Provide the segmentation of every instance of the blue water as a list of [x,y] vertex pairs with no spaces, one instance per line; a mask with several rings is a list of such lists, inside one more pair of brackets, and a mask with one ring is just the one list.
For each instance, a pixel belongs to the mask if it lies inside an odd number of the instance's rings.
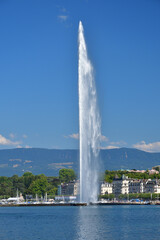
[[122,240],[145,239],[156,240],[160,239],[160,206],[89,206],[87,207],[18,207],[0,208],[0,240],[35,240],[39,239],[44,240],[97,240]]

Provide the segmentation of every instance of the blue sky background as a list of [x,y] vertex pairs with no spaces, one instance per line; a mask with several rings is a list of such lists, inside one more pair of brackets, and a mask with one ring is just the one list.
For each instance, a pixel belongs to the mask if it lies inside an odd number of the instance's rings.
[[160,0],[154,0],[35,0],[0,0],[0,131],[0,148],[27,147],[62,148],[78,148],[78,142],[77,138],[78,128],[78,30],[79,19],[83,23],[89,55],[94,67],[102,124],[103,148],[126,147],[134,147],[148,151],[160,151]]

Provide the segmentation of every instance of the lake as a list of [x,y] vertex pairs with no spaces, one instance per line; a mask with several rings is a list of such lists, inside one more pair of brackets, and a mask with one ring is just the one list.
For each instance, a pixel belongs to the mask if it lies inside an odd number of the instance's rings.
[[151,239],[160,239],[160,206],[96,206],[78,207],[72,206],[56,207],[52,206],[44,207],[0,207],[0,240],[35,240],[39,239],[44,240],[97,240],[115,240]]

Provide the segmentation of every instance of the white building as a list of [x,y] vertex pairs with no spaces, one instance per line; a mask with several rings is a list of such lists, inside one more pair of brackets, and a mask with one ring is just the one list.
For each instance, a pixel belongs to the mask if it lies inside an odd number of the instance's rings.
[[101,191],[100,189],[101,195],[110,194],[112,193],[112,183],[104,182],[101,184]]
[[121,194],[129,194],[129,185],[130,179],[128,179],[128,176],[122,175],[122,178],[121,179],[117,178],[114,179],[112,183],[113,184],[113,188],[112,190],[114,195],[115,193],[115,196],[117,196]]
[[75,202],[77,200],[76,196],[55,196],[55,201],[58,202],[62,203],[69,202]]
[[24,202],[24,199],[21,193],[20,192],[20,196],[17,195],[17,197],[11,197],[7,199],[7,202],[10,203],[19,203]]
[[149,179],[136,179],[128,178],[128,176],[122,175],[122,177],[120,178],[115,178],[112,183],[102,183],[100,193],[101,191],[101,195],[114,193],[117,198],[120,194],[139,193],[160,193],[160,180],[154,179],[153,180]]
[[160,180],[154,179],[153,180],[149,179],[146,181],[146,182],[144,190],[145,193],[160,193]]

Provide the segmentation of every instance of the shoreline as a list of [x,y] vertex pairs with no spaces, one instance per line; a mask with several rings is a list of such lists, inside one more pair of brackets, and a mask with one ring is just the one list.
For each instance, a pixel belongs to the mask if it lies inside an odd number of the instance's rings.
[[62,206],[79,206],[77,207],[82,206],[101,206],[122,205],[120,206],[125,205],[125,206],[128,205],[142,205],[140,206],[149,205],[153,205],[151,206],[156,205],[156,206],[159,205],[160,207],[160,202],[149,202],[145,203],[141,202],[107,202],[105,203],[90,203],[89,205],[86,203],[58,203],[44,204],[46,203],[34,204],[4,204],[0,205],[0,207],[43,207],[51,206],[55,207],[58,206],[64,207]]

